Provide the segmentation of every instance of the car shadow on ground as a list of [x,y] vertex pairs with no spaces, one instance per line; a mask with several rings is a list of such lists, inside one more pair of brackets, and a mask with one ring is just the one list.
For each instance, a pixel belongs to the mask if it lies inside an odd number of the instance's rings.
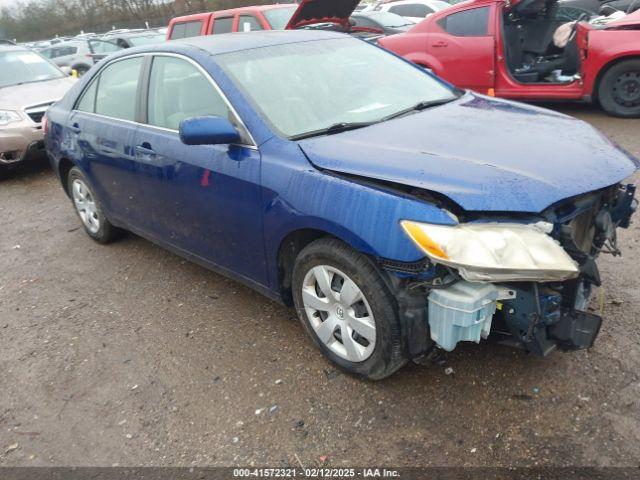
[[51,168],[46,157],[40,156],[16,165],[12,165],[6,168],[0,168],[0,181],[17,180],[35,175],[39,175],[47,172],[51,172]]

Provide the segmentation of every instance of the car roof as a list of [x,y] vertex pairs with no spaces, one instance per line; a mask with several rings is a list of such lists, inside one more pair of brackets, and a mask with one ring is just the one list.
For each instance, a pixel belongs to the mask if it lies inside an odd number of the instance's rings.
[[27,47],[18,45],[2,44],[0,44],[0,52],[9,51],[33,51]]
[[318,30],[289,30],[279,31],[272,30],[268,31],[241,32],[194,37],[166,42],[159,44],[128,49],[127,52],[135,52],[139,53],[159,51],[181,51],[186,46],[194,47],[210,54],[215,55],[272,46],[330,39],[354,38],[341,33]]

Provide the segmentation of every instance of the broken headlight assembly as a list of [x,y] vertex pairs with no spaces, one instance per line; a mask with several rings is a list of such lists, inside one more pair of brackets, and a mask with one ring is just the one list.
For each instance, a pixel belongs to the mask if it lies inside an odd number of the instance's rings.
[[469,281],[501,282],[508,281],[561,281],[577,277],[579,273],[578,265],[559,244],[544,231],[540,225],[505,223],[471,223],[452,226],[438,225],[405,220],[401,224],[406,233],[421,250],[425,252],[431,261],[457,269],[462,277]]

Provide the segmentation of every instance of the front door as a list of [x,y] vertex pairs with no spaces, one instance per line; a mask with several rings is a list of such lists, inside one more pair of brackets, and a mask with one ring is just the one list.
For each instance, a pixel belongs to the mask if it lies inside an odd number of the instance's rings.
[[[226,100],[217,90],[208,74],[190,61],[180,57],[157,55],[152,60],[144,119],[136,134],[135,146],[138,163],[146,165],[152,178],[162,179],[156,183],[149,199],[155,206],[154,213],[146,222],[149,233],[182,250],[240,274],[266,283],[263,246],[260,177],[260,152],[251,142],[250,138]],[[204,115],[214,115],[230,119],[247,137],[244,145],[217,145],[187,146],[180,141],[178,130],[181,120]]]
[[486,93],[494,87],[495,73],[495,40],[489,20],[492,8],[487,6],[478,8],[471,8],[444,16],[437,21],[438,28],[429,34],[428,43],[428,52],[437,59],[442,68],[436,72],[446,80],[461,88],[467,88],[475,90],[481,93]]

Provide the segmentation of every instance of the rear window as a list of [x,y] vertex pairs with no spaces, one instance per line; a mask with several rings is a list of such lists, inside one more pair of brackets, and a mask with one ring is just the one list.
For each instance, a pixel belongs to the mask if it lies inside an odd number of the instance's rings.
[[425,5],[421,4],[404,4],[390,7],[388,11],[396,14],[401,16],[410,17],[417,17],[421,18],[425,17],[429,14],[434,13],[434,10]]
[[452,14],[439,20],[438,24],[451,35],[458,36],[484,36],[488,35],[488,29],[489,7],[471,9]]
[[226,17],[222,18],[216,18],[214,21],[213,30],[213,34],[219,34],[228,33],[232,32],[233,28],[233,17]]
[[174,24],[174,26],[171,35],[171,39],[178,39],[199,36],[201,32],[203,22],[200,20],[196,21],[184,22]]

